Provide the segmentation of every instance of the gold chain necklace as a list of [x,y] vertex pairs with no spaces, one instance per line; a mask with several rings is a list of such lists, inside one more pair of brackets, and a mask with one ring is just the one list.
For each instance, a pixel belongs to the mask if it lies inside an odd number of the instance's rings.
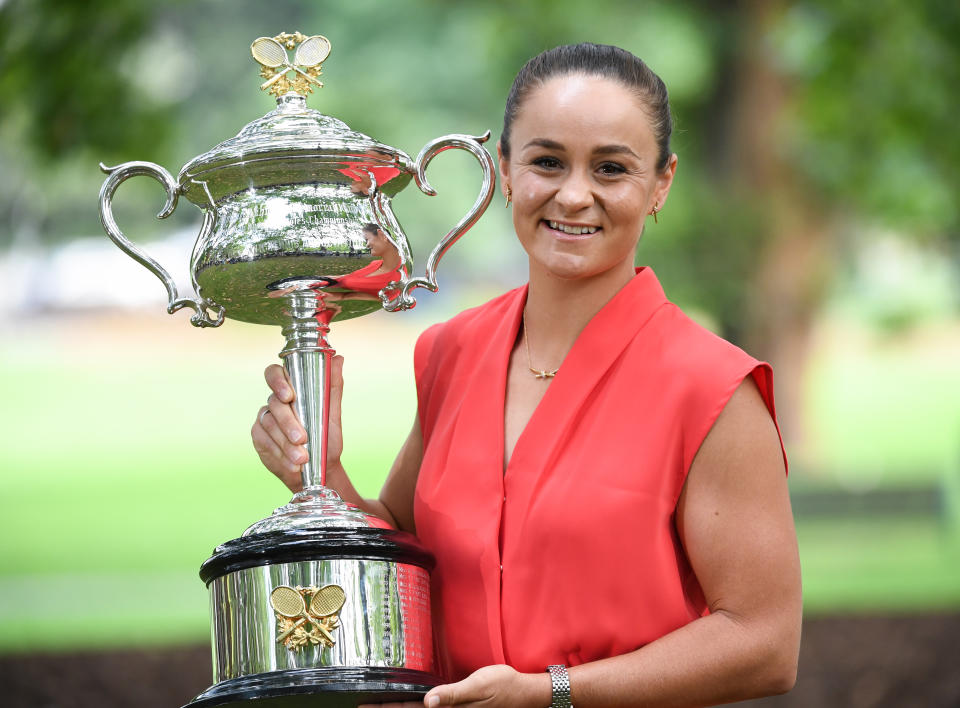
[[524,341],[528,363],[528,368],[534,375],[538,379],[551,379],[557,374],[559,367],[556,368],[551,371],[533,368],[531,361],[529,343],[527,333],[527,327],[525,321],[525,309],[522,313],[523,331]]

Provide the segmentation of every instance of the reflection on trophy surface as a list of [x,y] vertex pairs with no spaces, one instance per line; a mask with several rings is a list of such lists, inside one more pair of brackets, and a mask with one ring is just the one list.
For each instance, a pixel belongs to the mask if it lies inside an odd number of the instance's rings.
[[[227,705],[255,699],[266,704],[351,706],[363,702],[415,699],[440,681],[434,675],[428,579],[433,560],[412,535],[384,528],[325,486],[332,347],[327,339],[331,323],[381,310],[404,310],[416,305],[411,292],[419,286],[436,292],[436,266],[449,247],[474,224],[490,202],[494,188],[493,159],[481,145],[489,136],[450,135],[429,142],[415,158],[350,129],[345,123],[305,106],[332,48],[326,37],[288,33],[255,39],[250,52],[261,67],[262,87],[277,97],[277,108],[245,126],[239,134],[189,162],[176,177],[152,162],[131,162],[102,169],[108,174],[100,193],[101,222],[116,244],[165,283],[170,313],[189,306],[195,327],[218,327],[226,319],[279,326],[286,342],[280,354],[296,395],[295,408],[308,434],[309,461],[302,468],[303,489],[286,504],[216,549],[200,570],[210,592],[214,685],[196,697],[190,706]],[[427,196],[436,194],[424,175],[428,163],[439,153],[452,148],[465,149],[476,157],[483,171],[481,191],[467,215],[443,237],[427,258],[425,276],[415,278],[409,242],[391,209],[391,199],[412,180]],[[150,175],[164,186],[168,198],[159,218],[171,215],[181,195],[203,211],[203,222],[189,261],[194,297],[182,297],[168,271],[120,231],[112,215],[112,196],[123,181],[137,175]]]

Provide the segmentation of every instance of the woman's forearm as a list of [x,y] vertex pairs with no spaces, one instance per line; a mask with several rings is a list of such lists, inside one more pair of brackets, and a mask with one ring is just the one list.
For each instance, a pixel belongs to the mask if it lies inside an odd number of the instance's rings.
[[[755,614],[748,620],[721,610],[696,620],[631,653],[568,668],[572,704],[578,708],[599,708],[633,706],[652,708],[708,706],[786,692],[795,681],[800,632],[800,607],[792,602],[764,616]],[[461,681],[432,689],[424,700],[429,708],[459,705],[485,705],[491,708],[545,708],[551,704],[551,681],[546,672],[520,673],[505,665],[483,667]],[[415,708],[416,704],[408,703],[403,708]]]
[[579,708],[601,708],[609,706],[641,705],[646,708],[713,705],[786,692],[795,683],[800,634],[799,608],[791,608],[783,617],[766,620],[740,618],[722,611],[698,619],[631,653],[569,668],[573,704]]

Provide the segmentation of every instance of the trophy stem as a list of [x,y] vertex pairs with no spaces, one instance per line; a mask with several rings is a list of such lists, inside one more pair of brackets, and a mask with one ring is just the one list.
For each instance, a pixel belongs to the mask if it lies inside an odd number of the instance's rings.
[[304,491],[326,486],[326,476],[327,435],[329,420],[330,382],[330,365],[335,352],[332,348],[313,350],[298,350],[282,354],[285,369],[296,395],[294,408],[307,433],[308,461],[302,465],[301,474]]
[[330,318],[323,316],[334,314],[329,310],[323,309],[322,298],[317,297],[313,292],[308,291],[292,299],[292,322],[282,330],[287,343],[280,355],[295,394],[294,409],[307,433],[307,448],[309,459],[302,467],[301,473],[304,494],[322,489],[326,482],[326,461],[330,396],[330,367],[335,351],[327,340]]
[[244,536],[281,530],[310,529],[329,527],[365,527],[370,525],[365,514],[352,504],[346,504],[335,490],[326,487],[326,461],[331,387],[330,368],[335,352],[327,340],[330,322],[339,309],[335,304],[331,306],[326,303],[327,294],[309,287],[292,286],[282,294],[290,305],[287,309],[290,319],[282,329],[287,342],[280,354],[295,395],[294,409],[307,433],[308,461],[301,467],[303,490],[296,493],[288,504],[276,509],[271,516],[252,525],[244,532]]

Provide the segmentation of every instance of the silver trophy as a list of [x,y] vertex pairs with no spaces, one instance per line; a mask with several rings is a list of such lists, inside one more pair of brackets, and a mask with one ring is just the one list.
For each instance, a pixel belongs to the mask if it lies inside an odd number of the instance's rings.
[[[493,196],[494,160],[481,144],[490,136],[448,135],[429,142],[413,161],[407,154],[350,129],[345,123],[306,107],[306,96],[316,84],[331,45],[325,37],[286,33],[257,39],[250,47],[267,89],[277,97],[277,108],[245,126],[239,134],[187,163],[176,178],[157,164],[136,161],[101,169],[108,174],[100,193],[100,214],[106,232],[120,248],[156,275],[167,289],[169,314],[189,306],[195,327],[217,327],[227,318],[281,327],[286,343],[280,354],[296,395],[296,411],[307,432],[310,460],[302,469],[303,489],[270,516],[251,525],[242,536],[218,546],[199,571],[210,592],[214,684],[188,704],[194,706],[227,705],[255,699],[266,704],[352,706],[362,702],[415,699],[440,682],[434,674],[429,593],[430,556],[411,535],[383,528],[324,485],[332,350],[327,338],[331,323],[385,309],[392,312],[414,307],[413,289],[437,290],[435,270],[444,253],[478,220]],[[391,209],[390,200],[412,180],[427,196],[436,194],[424,175],[429,162],[440,152],[453,148],[465,149],[476,157],[484,173],[480,193],[470,210],[428,255],[424,277],[414,277],[410,245]],[[189,262],[194,297],[182,297],[167,270],[119,231],[111,210],[116,187],[135,175],[150,175],[164,186],[168,199],[158,218],[170,216],[182,195],[202,210],[204,219]]]

